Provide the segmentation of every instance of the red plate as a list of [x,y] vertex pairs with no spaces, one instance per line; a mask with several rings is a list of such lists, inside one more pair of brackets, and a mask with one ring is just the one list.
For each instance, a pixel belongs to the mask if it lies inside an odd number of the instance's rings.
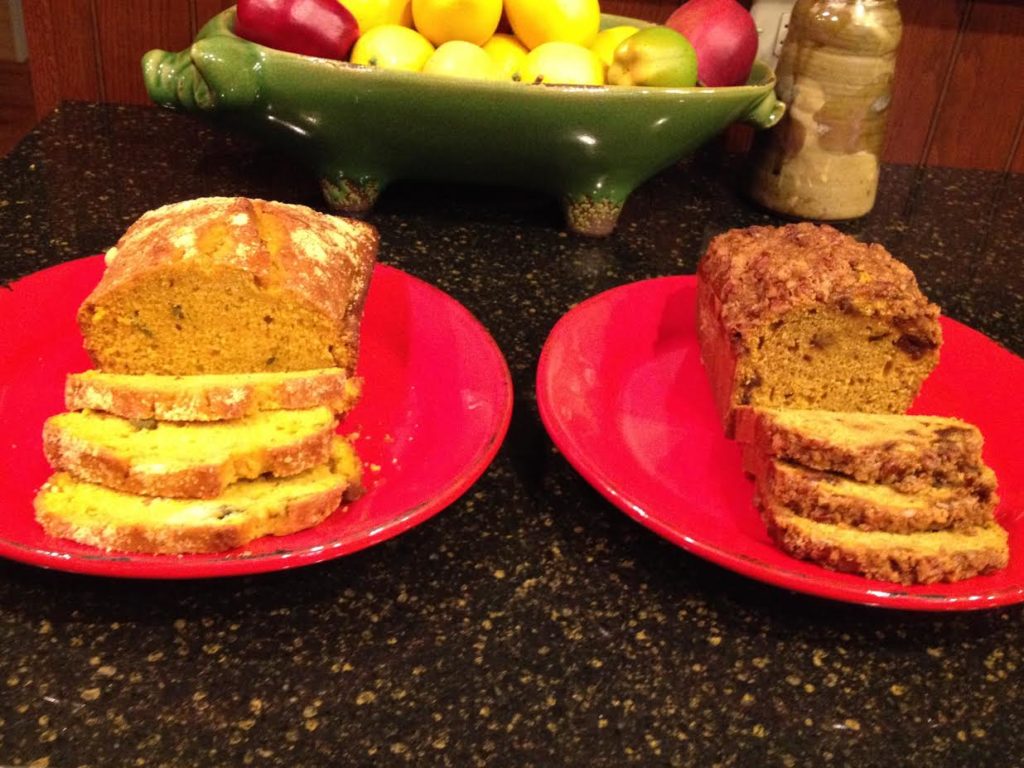
[[952,584],[904,587],[831,571],[786,555],[772,544],[752,502],[753,484],[742,473],[739,446],[723,437],[699,354],[695,330],[695,277],[685,276],[647,280],[607,291],[576,306],[557,323],[542,350],[537,379],[539,412],[555,444],[583,477],[631,517],[682,548],[749,577],[810,594],[869,605],[922,610],[969,610],[1024,601],[1024,454],[1019,445],[1024,416],[1024,362],[980,333],[943,317],[944,345],[940,362],[914,405],[916,412],[958,416],[979,426],[986,437],[985,458],[999,476],[1002,501],[997,517],[1010,531],[1011,564],[1001,572]]
[[507,365],[491,336],[465,308],[443,292],[396,269],[379,264],[374,274],[363,322],[359,371],[365,380],[363,399],[338,430],[343,433],[359,432],[358,450],[366,466],[367,493],[342,514],[335,514],[313,529],[283,537],[263,537],[242,549],[212,555],[156,556],[111,553],[46,536],[33,518],[32,497],[49,473],[41,448],[41,427],[46,417],[63,409],[64,375],[90,367],[74,317],[79,305],[99,279],[103,268],[102,257],[90,257],[41,271],[13,284],[13,290],[0,292],[0,419],[4,427],[0,445],[0,555],[36,565],[75,572],[124,577],[185,578],[250,574],[311,564],[354,552],[392,537],[424,521],[454,501],[481,475],[496,453],[507,430],[512,408],[512,387]]

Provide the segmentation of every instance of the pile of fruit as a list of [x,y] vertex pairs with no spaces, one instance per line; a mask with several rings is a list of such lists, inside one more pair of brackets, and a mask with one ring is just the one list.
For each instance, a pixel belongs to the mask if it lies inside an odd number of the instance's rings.
[[238,0],[236,32],[241,37],[279,50],[346,61],[365,66],[486,80],[509,80],[525,84],[626,85],[663,87],[730,86],[746,83],[757,49],[757,31],[749,12],[735,0],[687,0],[661,25],[642,27],[620,25],[601,30],[599,0],[288,0]]

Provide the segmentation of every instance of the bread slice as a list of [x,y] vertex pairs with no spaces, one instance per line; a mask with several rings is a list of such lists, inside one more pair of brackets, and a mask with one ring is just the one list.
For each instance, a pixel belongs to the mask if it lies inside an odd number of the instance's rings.
[[91,411],[69,412],[53,416],[44,424],[43,439],[45,455],[55,470],[68,472],[79,479],[134,494],[188,498],[215,498],[238,479],[252,479],[261,475],[292,476],[327,461],[336,424],[333,412],[325,407],[304,410],[260,412],[238,420],[200,423],[178,423],[130,420]]
[[233,549],[265,535],[281,536],[315,526],[337,509],[349,490],[360,487],[361,465],[351,445],[341,438],[334,439],[330,460],[298,475],[284,479],[264,478],[230,484],[219,497],[205,500],[158,498],[133,495],[77,479],[68,473],[57,472],[44,485],[35,499],[36,518],[47,534],[112,551],[173,554],[215,552]]
[[863,482],[885,484],[912,494],[934,486],[951,485],[985,489],[994,493],[994,474],[983,472],[982,435],[976,427],[958,419],[944,417],[745,407],[737,410],[736,439],[771,457],[783,459],[815,469],[843,474]]
[[770,535],[780,548],[794,557],[812,561],[832,570],[858,574],[875,579],[903,584],[923,584],[958,581],[1006,567],[1009,559],[1007,532],[995,522],[967,530],[908,533],[865,532],[849,527],[814,521],[800,516],[782,506],[763,505],[762,513]]
[[162,421],[211,421],[237,419],[262,411],[307,409],[323,405],[340,415],[348,412],[359,399],[362,381],[357,377],[350,377],[340,368],[270,373],[216,374],[183,376],[118,374],[93,370],[70,374],[66,380],[65,403],[69,410],[92,409],[131,419],[156,419]]
[[882,531],[901,534],[950,529],[962,530],[987,525],[994,520],[993,514],[998,501],[998,496],[985,488],[996,483],[990,468],[984,467],[981,473],[991,475],[982,485],[970,489],[954,486],[929,487],[914,494],[904,493],[885,485],[858,482],[843,475],[806,468],[783,460],[778,460],[748,449],[744,453],[744,468],[755,477],[759,500],[766,505],[784,507],[803,517],[820,522],[844,525],[866,531]]

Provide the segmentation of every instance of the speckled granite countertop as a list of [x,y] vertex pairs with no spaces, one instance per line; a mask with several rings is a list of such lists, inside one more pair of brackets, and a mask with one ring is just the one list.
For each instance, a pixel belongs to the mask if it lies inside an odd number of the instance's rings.
[[[652,276],[691,272],[707,238],[728,227],[771,220],[737,198],[732,168],[709,149],[635,193],[616,235],[602,242],[565,236],[555,202],[521,193],[406,184],[386,192],[371,220],[382,232],[382,259],[439,285],[478,315],[506,353],[518,393],[510,435],[489,472],[459,501],[435,518],[390,542],[327,564],[257,577],[173,583],[118,581],[54,573],[0,560],[0,763],[64,766],[307,766],[346,765],[532,766],[1019,765],[1024,761],[1024,607],[953,616],[903,613],[831,603],[759,584],[693,557],[632,522],[600,497],[554,452],[537,416],[532,384],[539,350],[552,325],[571,305],[608,287]],[[0,163],[0,278],[9,279],[105,248],[144,210],[174,200],[210,194],[242,194],[320,205],[316,183],[284,159],[181,116],[147,109],[66,105]],[[924,288],[948,313],[1024,353],[1024,178],[980,172],[887,168],[876,212],[844,229],[884,244],[915,269]]]

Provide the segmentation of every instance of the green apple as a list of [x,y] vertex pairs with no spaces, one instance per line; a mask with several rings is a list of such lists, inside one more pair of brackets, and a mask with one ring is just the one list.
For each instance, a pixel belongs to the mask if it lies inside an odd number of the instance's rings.
[[606,82],[615,85],[624,85],[666,87],[691,87],[697,83],[697,58],[693,46],[681,34],[666,26],[654,26],[643,29],[629,37],[615,49],[613,61],[607,71]]

